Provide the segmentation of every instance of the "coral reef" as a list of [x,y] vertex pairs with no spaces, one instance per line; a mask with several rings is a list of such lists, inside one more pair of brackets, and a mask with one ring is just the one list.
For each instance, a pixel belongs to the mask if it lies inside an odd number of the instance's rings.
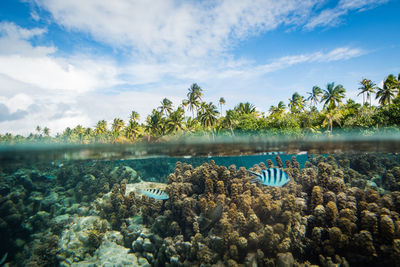
[[[249,168],[218,165],[212,160],[207,163],[202,159],[193,159],[194,165],[174,160],[175,168],[171,171],[170,161],[162,163],[154,161],[153,169],[164,166],[165,170],[159,170],[160,180],[166,180],[165,184],[142,181],[143,174],[148,174],[153,170],[149,166],[144,169],[124,161],[114,163],[97,161],[67,162],[61,166],[26,168],[3,168],[0,172],[0,234],[5,241],[0,244],[0,252],[8,253],[7,262],[14,266],[236,266],[355,266],[400,266],[400,161],[398,155],[370,154],[333,155],[310,157],[307,162],[301,162],[295,157],[275,157],[275,165],[271,158]],[[270,187],[252,182],[248,170],[255,172],[280,166],[292,179],[284,187]],[[142,194],[140,189],[160,188],[170,196],[167,200],[152,199]]]
[[0,246],[0,251],[8,253],[7,260],[16,266],[54,266],[54,257],[50,257],[58,246],[53,241],[58,239],[65,226],[70,223],[72,215],[85,216],[93,212],[90,207],[92,200],[110,191],[110,185],[119,184],[126,176],[132,182],[141,181],[135,170],[123,165],[114,166],[105,162],[87,161],[79,162],[64,162],[57,165],[47,162],[43,163],[37,162],[29,168],[23,164],[11,165],[7,168],[2,168],[0,183],[0,235],[2,239]]
[[135,254],[130,253],[130,249],[124,247],[124,236],[118,231],[112,231],[108,222],[97,216],[87,216],[85,217],[75,217],[71,224],[66,227],[61,236],[58,247],[57,258],[60,262],[60,266],[147,266],[151,266],[143,256],[138,258]]
[[[232,266],[254,262],[262,266],[274,265],[285,266],[312,263],[324,266],[341,265],[379,264],[398,265],[400,261],[396,256],[398,252],[398,238],[400,222],[398,214],[398,207],[393,204],[400,202],[400,193],[381,194],[385,191],[375,190],[366,184],[362,187],[354,187],[351,179],[361,179],[366,175],[350,168],[348,161],[345,168],[343,159],[330,156],[312,158],[302,170],[295,158],[286,161],[286,171],[293,180],[284,187],[274,188],[250,183],[251,179],[244,168],[218,166],[212,161],[195,168],[188,164],[177,162],[174,173],[168,175],[166,192],[171,196],[164,204],[165,208],[152,225],[153,234],[147,238],[153,245],[150,251],[134,246],[137,253],[150,253],[158,255],[148,259],[155,266],[170,266],[195,264],[220,264]],[[253,166],[250,170],[257,172],[267,167],[274,167],[272,161]],[[143,244],[145,239],[139,239],[138,244]],[[278,164],[282,165],[282,161],[277,157]],[[203,221],[213,221],[211,225]]]

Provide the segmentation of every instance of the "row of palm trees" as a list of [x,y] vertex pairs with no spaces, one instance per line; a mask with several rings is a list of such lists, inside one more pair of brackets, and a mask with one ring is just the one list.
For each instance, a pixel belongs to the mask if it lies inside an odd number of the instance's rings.
[[[315,109],[317,105],[323,102],[323,109],[330,110],[334,109],[343,103],[342,101],[345,97],[345,90],[342,85],[336,85],[333,81],[332,83],[328,83],[326,89],[324,90],[317,86],[314,86],[311,91],[307,93],[309,95],[308,99],[296,92],[295,92],[289,100],[288,106],[291,113],[299,113],[304,111],[306,107],[306,102],[308,101],[311,107]],[[280,101],[277,106],[271,106],[269,110],[270,114],[282,114],[286,108],[286,107],[283,101]]]
[[[342,85],[336,85],[334,82],[328,83],[326,89],[322,90],[319,86],[314,86],[311,91],[307,93],[309,95],[307,99],[295,92],[289,100],[289,105],[291,112],[296,113],[303,111],[305,107],[305,102],[309,101],[311,105],[315,107],[320,103],[323,102],[323,108],[329,110],[333,109],[342,104],[342,101],[345,97],[345,90]],[[397,79],[393,74],[389,74],[383,82],[383,86],[379,87],[371,80],[364,78],[360,81],[360,87],[358,88],[361,92],[357,95],[363,94],[363,105],[369,100],[370,105],[372,105],[372,95],[376,93],[376,98],[381,106],[390,105],[395,97],[400,91],[400,73]],[[270,112],[280,112],[284,107],[283,101],[279,102],[277,107],[271,105]]]
[[[228,132],[232,136],[237,131],[245,130],[276,129],[282,130],[294,128],[308,129],[312,131],[319,131],[325,127],[331,133],[334,125],[341,126],[367,125],[365,116],[373,116],[377,109],[373,106],[371,100],[374,93],[382,109],[391,105],[395,96],[399,95],[400,87],[400,74],[398,78],[391,74],[386,77],[381,88],[370,80],[364,78],[360,81],[359,94],[363,94],[363,106],[357,104],[350,99],[344,104],[346,90],[342,85],[329,82],[324,90],[315,85],[308,94],[307,98],[295,92],[289,100],[287,109],[285,104],[282,100],[275,106],[271,106],[267,114],[258,112],[255,106],[249,102],[237,104],[233,109],[226,110],[223,117],[223,106],[227,103],[222,96],[219,100],[219,110],[213,102],[203,102],[203,90],[196,82],[189,87],[186,97],[175,110],[172,101],[165,97],[160,103],[160,106],[152,110],[151,114],[147,116],[145,123],[139,123],[140,116],[138,112],[132,111],[127,122],[119,118],[114,119],[109,130],[106,120],[99,120],[94,128],[85,128],[81,124],[72,129],[68,127],[61,133],[56,136],[55,140],[60,140],[64,142],[78,142],[82,143],[95,142],[132,142],[143,139],[154,140],[164,136],[190,134],[211,134]],[[35,134],[28,135],[27,140],[52,140],[49,128],[37,126]],[[323,105],[321,111],[316,108],[319,104]],[[0,140],[7,136],[7,140],[12,139],[9,135],[4,135]],[[192,116],[185,116],[186,111]],[[361,119],[363,122],[353,122]]]

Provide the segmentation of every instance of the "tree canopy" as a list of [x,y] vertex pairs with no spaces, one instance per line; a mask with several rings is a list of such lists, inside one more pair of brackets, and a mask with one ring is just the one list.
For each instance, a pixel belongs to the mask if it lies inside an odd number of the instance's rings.
[[[314,85],[306,98],[297,92],[293,93],[287,104],[282,101],[270,106],[267,113],[261,113],[255,105],[249,102],[240,102],[231,109],[227,109],[223,116],[221,107],[226,104],[224,97],[220,97],[217,103],[203,101],[203,90],[198,84],[194,83],[189,87],[186,97],[179,106],[174,108],[172,101],[167,98],[163,98],[159,107],[153,109],[144,122],[140,122],[140,117],[138,111],[132,110],[126,122],[121,118],[116,118],[111,121],[100,120],[92,127],[77,125],[73,128],[67,127],[62,133],[55,133],[54,137],[50,136],[52,132],[49,127],[38,125],[34,132],[25,137],[8,133],[0,134],[0,142],[7,143],[32,142],[54,142],[73,143],[158,141],[168,139],[169,136],[190,134],[199,135],[234,135],[245,132],[261,134],[282,134],[335,133],[335,128],[354,129],[367,132],[385,127],[400,127],[400,111],[399,78],[390,73],[383,81],[380,89],[374,82],[366,78],[360,80],[359,95],[363,95],[362,105],[345,97],[346,91],[341,84],[329,83],[324,90]],[[375,92],[379,105],[372,105],[372,98]],[[305,105],[307,100],[311,105]],[[323,106],[319,111],[318,106]],[[219,103],[220,109],[216,108]]]

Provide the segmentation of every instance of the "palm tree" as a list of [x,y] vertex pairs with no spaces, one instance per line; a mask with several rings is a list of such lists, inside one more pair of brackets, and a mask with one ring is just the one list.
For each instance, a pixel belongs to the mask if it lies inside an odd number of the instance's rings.
[[326,113],[324,114],[325,116],[322,126],[325,127],[327,124],[329,133],[331,133],[333,129],[333,123],[336,122],[339,126],[341,125],[341,121],[340,120],[342,117],[341,111],[337,109],[328,109]]
[[189,117],[186,118],[186,123],[185,121],[186,127],[185,126],[186,130],[186,131],[190,132],[194,132],[195,131],[197,126],[198,126],[198,120],[189,116]]
[[300,95],[296,92],[292,95],[292,97],[293,98],[289,99],[289,103],[288,105],[290,108],[292,113],[298,113],[304,109],[304,103],[305,105],[304,97]]
[[68,127],[63,131],[62,136],[64,140],[64,142],[67,142],[71,139],[70,138],[73,133],[70,127]]
[[140,116],[138,112],[134,111],[132,111],[130,116],[129,119],[135,121],[133,122],[138,122],[140,118]]
[[120,134],[124,127],[124,122],[123,120],[119,118],[115,118],[113,121],[112,128],[112,132],[114,136],[114,138],[118,138],[120,135]]
[[397,78],[393,74],[389,74],[386,78],[384,82],[384,84],[389,84],[390,87],[394,87],[397,88],[399,83],[398,82]]
[[221,109],[220,116],[222,116],[222,107],[226,102],[224,98],[222,96],[219,100],[219,104]]
[[48,137],[50,134],[50,129],[48,127],[44,127],[46,128],[43,128],[43,134]]
[[[10,133],[6,133],[3,138],[4,142],[7,143],[12,143],[13,139],[13,135]],[[39,125],[38,127],[40,128]]]
[[213,128],[217,122],[217,117],[216,117],[219,113],[216,106],[211,102],[209,104],[205,104],[204,107],[204,111],[199,113],[199,120],[204,129],[210,129],[210,127],[213,133]]
[[227,110],[226,113],[225,118],[224,116],[221,122],[221,126],[224,127],[229,128],[231,132],[232,136],[234,136],[235,135],[233,129],[238,122],[238,114],[236,111],[232,110]]
[[360,80],[361,87],[357,88],[362,91],[357,95],[363,94],[363,104],[365,103],[364,99],[364,95],[366,92],[367,96],[367,100],[370,99],[370,106],[371,104],[371,94],[374,93],[375,93],[375,89],[377,88],[375,82],[374,84],[371,80],[363,78],[361,82]]
[[171,102],[168,98],[164,98],[161,102],[161,106],[158,107],[160,111],[160,112],[165,114],[165,116],[167,116],[171,113],[173,109],[172,108],[172,100]]
[[197,116],[199,116],[199,114],[204,113],[207,107],[207,103],[205,102],[201,102],[198,107],[197,112]]
[[400,74],[399,72],[397,79],[398,86],[397,84],[398,91],[398,94],[400,94]]
[[133,119],[130,119],[126,128],[125,129],[125,137],[127,137],[129,139],[135,140],[140,131],[138,122]]
[[276,107],[272,105],[269,110],[270,114],[270,115],[275,116],[276,116],[280,117],[285,111],[286,107],[283,101],[280,101]]
[[234,109],[239,115],[243,115],[247,114],[248,115],[252,114],[257,115],[256,107],[252,104],[248,102],[244,102],[246,103],[239,103]]
[[312,91],[313,92],[308,92],[309,96],[309,97],[306,99],[316,106],[320,101],[320,97],[321,97],[323,93],[321,88],[317,86],[313,86]]
[[187,105],[192,113],[192,117],[194,117],[194,109],[199,107],[202,95],[202,88],[195,83],[191,85],[191,87],[187,90],[189,91],[187,94],[187,100],[185,101],[185,105]]
[[165,128],[163,118],[161,112],[160,112],[155,109],[154,108],[152,112],[148,117],[147,116],[145,129],[148,133],[148,139],[150,142],[150,137],[151,135],[156,136],[160,136],[164,134],[165,130]]
[[97,135],[101,135],[106,133],[107,131],[107,122],[105,120],[101,120],[97,122],[95,129],[95,134]]
[[91,136],[92,136],[93,132],[92,128],[88,127],[85,129],[85,130],[84,134],[86,138],[90,140]]
[[85,130],[83,126],[81,125],[77,125],[73,130],[74,133],[76,133],[79,139],[80,143],[82,143],[84,135]]
[[38,125],[36,128],[37,133],[38,131],[38,135],[41,135],[41,130],[42,130],[40,126]]
[[178,107],[177,110],[171,113],[167,120],[167,128],[170,133],[176,132],[183,129],[184,123],[183,125],[184,117],[184,111],[182,107]]
[[397,85],[395,81],[393,79],[394,76],[393,75],[389,75],[385,80],[382,88],[378,88],[378,90],[376,94],[376,99],[380,99],[377,101],[383,106],[385,106],[387,104],[390,106],[392,99],[394,98],[397,87]]
[[338,84],[340,85],[335,86],[334,82],[327,84],[327,88],[328,89],[324,90],[324,94],[321,101],[325,101],[324,105],[324,109],[327,105],[327,109],[335,109],[337,103],[337,105],[341,105],[342,103],[342,99],[345,98],[345,90],[342,85]]

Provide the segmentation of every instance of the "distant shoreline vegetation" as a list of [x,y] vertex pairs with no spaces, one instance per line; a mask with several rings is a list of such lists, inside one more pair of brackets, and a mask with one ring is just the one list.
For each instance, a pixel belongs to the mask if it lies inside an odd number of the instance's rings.
[[[333,134],[340,128],[344,131],[356,131],[362,134],[368,135],[378,131],[399,131],[400,121],[400,75],[389,74],[384,80],[382,88],[378,87],[375,83],[368,79],[364,78],[360,81],[359,94],[363,96],[363,103],[360,104],[351,99],[346,99],[345,94],[346,90],[341,84],[328,83],[326,88],[313,87],[306,97],[295,92],[289,100],[288,105],[281,101],[275,106],[271,106],[267,114],[259,113],[254,105],[248,102],[237,104],[234,108],[224,111],[225,100],[222,96],[217,104],[203,102],[203,89],[195,83],[190,86],[187,96],[177,108],[173,110],[173,103],[167,97],[162,100],[159,107],[155,108],[147,117],[145,123],[139,123],[139,113],[135,111],[131,112],[128,122],[116,117],[110,127],[105,120],[98,121],[94,128],[88,128],[78,125],[74,128],[67,127],[63,132],[51,137],[49,128],[37,126],[35,132],[26,137],[19,135],[15,136],[9,133],[0,136],[0,143],[12,144],[37,142],[50,143],[132,143],[140,141],[168,141],[171,137],[208,135],[212,138],[216,135],[231,136],[250,133],[273,135],[289,135],[300,136],[310,134]],[[373,96],[378,100],[379,106],[373,106],[371,100]],[[319,104],[323,105],[321,110],[316,109]],[[185,109],[190,115],[185,117]]]

